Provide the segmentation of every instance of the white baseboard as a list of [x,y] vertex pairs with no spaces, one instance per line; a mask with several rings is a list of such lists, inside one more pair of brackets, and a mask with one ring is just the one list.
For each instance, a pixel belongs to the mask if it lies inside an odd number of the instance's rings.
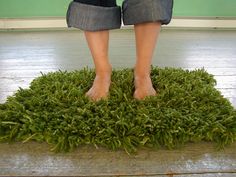
[[66,23],[65,18],[32,18],[26,19],[28,18],[22,19],[10,19],[4,18],[6,19],[1,18],[3,19],[0,19],[0,29],[19,29],[36,28],[59,28],[66,27]]
[[201,18],[195,18],[193,19],[189,18],[183,19],[185,18],[175,18],[177,19],[172,19],[171,23],[167,26],[170,27],[174,27],[191,28],[231,28],[236,29],[236,17],[235,19],[231,18],[227,19],[227,18],[222,19],[216,18],[207,19]]
[[[20,19],[4,18],[0,18],[0,29],[4,30],[5,29],[19,29],[50,28],[67,28],[67,26],[65,18],[54,17],[52,18],[30,18]],[[223,28],[236,29],[236,18],[223,18],[225,19],[213,18],[208,19],[200,18],[173,18],[170,24],[169,25],[165,25],[162,27],[170,28],[168,27],[183,28]],[[122,28],[130,27],[122,25]]]

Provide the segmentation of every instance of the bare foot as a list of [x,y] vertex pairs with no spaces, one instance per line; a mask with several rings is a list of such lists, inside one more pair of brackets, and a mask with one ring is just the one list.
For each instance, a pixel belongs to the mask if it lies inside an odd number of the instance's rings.
[[106,99],[109,93],[109,89],[111,81],[111,71],[107,71],[109,72],[105,72],[97,74],[95,78],[92,86],[85,95],[89,97],[92,101],[98,101],[102,99]]
[[153,87],[152,82],[150,76],[144,76],[138,77],[140,76],[135,76],[135,87],[134,98],[135,98],[139,100],[141,100],[148,96],[155,96],[156,94],[156,92],[154,88]]

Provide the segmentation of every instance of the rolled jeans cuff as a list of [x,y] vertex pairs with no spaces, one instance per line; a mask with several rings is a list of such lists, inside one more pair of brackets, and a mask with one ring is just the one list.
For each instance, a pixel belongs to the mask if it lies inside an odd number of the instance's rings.
[[122,4],[123,18],[124,25],[132,25],[140,23],[149,22],[153,22],[157,21],[161,22],[162,26],[164,24],[166,25],[170,23],[172,16],[173,4],[173,0],[124,0]]
[[104,30],[117,29],[121,27],[121,8],[120,6],[110,7],[97,6],[71,1],[68,7],[66,18],[67,26],[69,27],[73,27],[81,29],[81,30],[94,31]]

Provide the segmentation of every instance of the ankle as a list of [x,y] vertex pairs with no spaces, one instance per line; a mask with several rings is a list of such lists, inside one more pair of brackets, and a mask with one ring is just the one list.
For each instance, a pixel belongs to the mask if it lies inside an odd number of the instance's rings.
[[98,69],[97,67],[96,70],[96,75],[99,76],[104,76],[111,75],[112,71],[112,68],[110,64],[109,65],[102,67]]
[[134,78],[134,83],[136,88],[141,88],[152,85],[152,83],[151,78],[149,74],[136,74]]
[[150,78],[150,71],[148,70],[142,70],[134,69],[134,74],[135,78],[140,79]]
[[149,74],[135,74],[134,79],[137,80],[149,80],[151,78]]
[[136,72],[134,74],[134,79],[137,80],[145,80],[150,79],[150,74],[148,73],[144,73],[140,72],[142,73]]

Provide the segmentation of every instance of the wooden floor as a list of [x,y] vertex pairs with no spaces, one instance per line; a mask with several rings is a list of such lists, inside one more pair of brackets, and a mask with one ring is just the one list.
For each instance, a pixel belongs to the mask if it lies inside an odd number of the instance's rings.
[[[189,144],[185,148],[173,151],[142,149],[135,156],[130,157],[122,151],[112,152],[105,149],[96,149],[92,147],[82,147],[72,153],[66,154],[54,154],[50,152],[46,144],[30,143],[25,144],[17,143],[12,144],[0,144],[0,176],[13,175],[50,175],[83,176],[173,176],[181,176],[185,177],[194,176],[198,177],[203,176],[209,177],[218,176],[224,176],[231,177],[236,176],[236,143],[222,151],[218,152],[213,148],[213,144],[207,143]],[[8,95],[12,95],[19,87],[27,88],[29,84],[35,77],[40,76],[40,71],[46,73],[50,71],[55,71],[59,69],[68,71],[82,68],[86,66],[93,67],[92,59],[83,34],[80,30],[43,31],[22,31],[0,32],[0,102],[4,103]],[[216,88],[220,90],[225,97],[236,107],[236,31],[202,30],[180,30],[166,29],[161,31],[152,64],[162,67],[179,67],[189,69],[201,68],[204,67],[208,72],[213,74],[218,82]],[[127,29],[125,30],[112,30],[110,34],[110,60],[114,68],[134,67],[135,61],[135,41],[133,29]]]

